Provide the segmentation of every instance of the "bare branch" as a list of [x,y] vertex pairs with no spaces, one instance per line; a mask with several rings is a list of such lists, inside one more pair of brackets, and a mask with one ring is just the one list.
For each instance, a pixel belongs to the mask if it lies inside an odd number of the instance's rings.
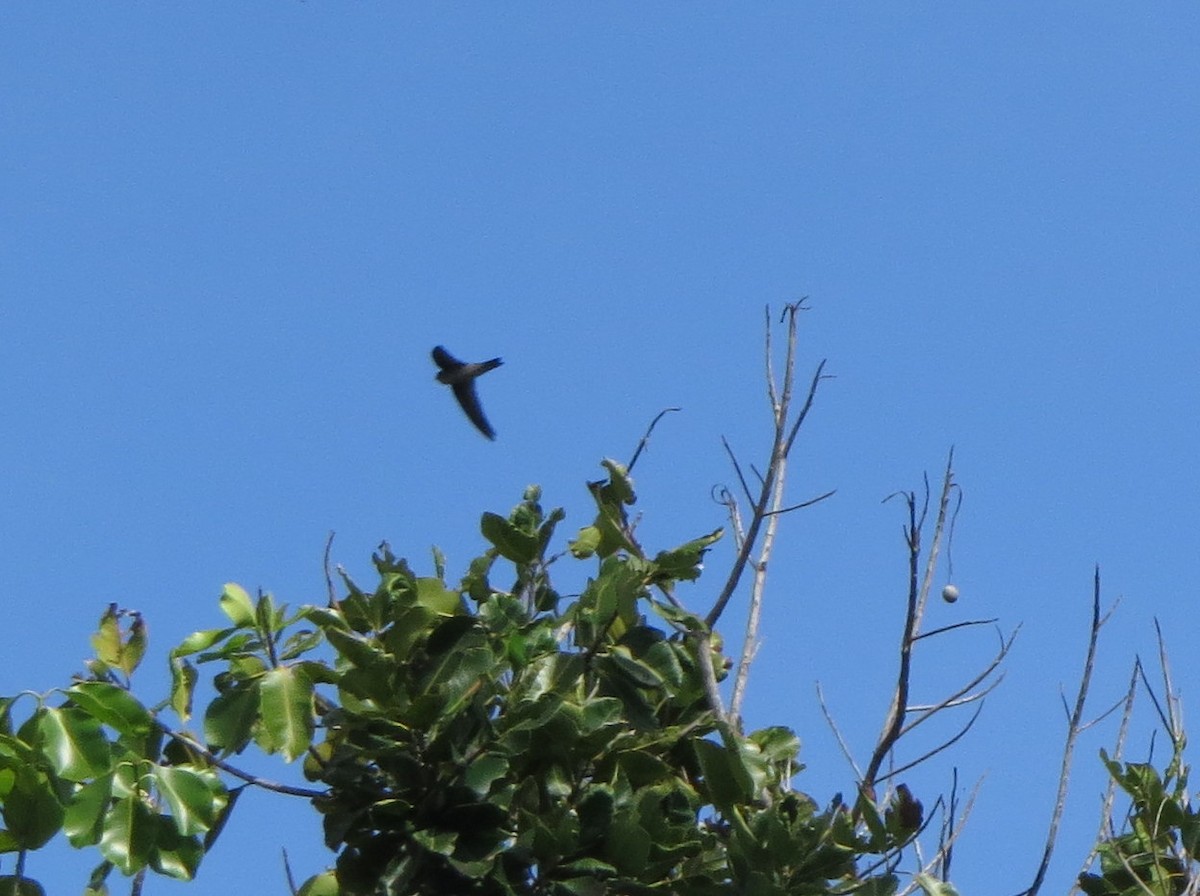
[[664,415],[671,412],[677,412],[682,409],[678,407],[668,407],[659,412],[653,419],[639,443],[630,461],[626,466],[628,473],[632,471],[643,450],[647,445],[650,437],[655,427]]
[[892,703],[868,765],[863,787],[872,787],[886,758],[904,731],[910,685],[912,648],[917,638],[929,591],[931,587],[939,550],[945,529],[946,512],[953,487],[953,447],[948,457],[939,504],[938,514],[923,580],[919,581],[919,566],[922,531],[928,510],[930,495],[928,476],[924,476],[925,490],[922,508],[918,517],[914,493],[894,493],[884,500],[889,500],[897,494],[903,494],[908,510],[908,524],[905,528],[905,537],[909,552],[909,587],[904,629],[901,640],[899,663]]
[[740,550],[743,543],[745,534],[737,501],[726,486],[714,486],[713,501],[726,508],[734,538],[735,550]]
[[766,516],[776,515],[780,515],[812,506],[836,494],[836,489],[801,503],[777,510],[772,510],[766,511]]
[[785,453],[789,454],[801,427],[812,407],[818,385],[820,381],[831,378],[823,373],[827,361],[823,359],[819,364],[811,382],[806,399],[789,433],[784,449]]
[[769,305],[764,308],[765,320],[765,358],[768,395],[773,417],[778,415],[779,404],[772,363],[773,354],[772,343],[772,324],[770,316],[770,310]]
[[[1070,892],[1074,893],[1079,891],[1078,880],[1092,865],[1098,854],[1099,846],[1112,826],[1112,809],[1115,801],[1116,789],[1116,782],[1110,775],[1102,800],[1098,833]],[[1129,683],[1124,699],[1124,707],[1112,758],[1118,762],[1122,758],[1133,711],[1140,670],[1140,660],[1135,660]]]
[[989,619],[973,620],[959,622],[951,624],[919,634],[914,637],[914,641],[930,638],[943,633],[966,627],[971,627],[983,625],[993,625],[998,622],[998,617],[994,617]]
[[[770,458],[765,475],[760,476],[761,484],[757,500],[751,501],[752,509],[743,544],[737,553],[728,577],[713,606],[705,617],[705,624],[711,628],[719,620],[738,585],[755,546],[773,496],[777,494],[776,482],[782,478],[787,456],[800,424],[812,406],[825,364],[824,359],[819,365],[811,383],[804,406],[788,438],[784,431],[794,377],[794,366],[796,331],[795,312],[800,309],[800,302],[785,307],[788,343],[785,359],[782,393],[777,392],[771,371],[771,329],[768,309],[766,347],[769,388],[775,420],[775,431]],[[777,497],[775,507],[779,507],[782,502]],[[777,495],[782,496],[781,485]]]
[[328,601],[328,607],[340,610],[340,604],[337,598],[332,579],[330,564],[331,547],[336,533],[332,529],[327,538],[324,550],[323,565],[324,574],[327,587]]
[[1031,885],[1020,896],[1035,896],[1043,883],[1054,849],[1064,809],[1075,744],[1080,731],[1080,726],[1093,672],[1098,638],[1102,623],[1100,611],[1100,573],[1097,565],[1094,576],[1092,619],[1089,634],[1088,646],[1074,709],[1071,716],[1064,745],[1058,787],[1054,809],[1051,818],[1042,857]]
[[722,435],[721,440],[729,457],[737,475],[745,496],[748,503],[753,504],[754,500],[738,462],[727,440]]
[[981,701],[971,717],[958,733],[938,746],[916,758],[895,768],[890,769],[875,780],[879,781],[888,780],[918,765],[948,748],[962,738],[973,726],[982,711],[983,705]]
[[857,778],[861,780],[862,774],[847,744],[829,710],[819,681],[816,685],[818,699],[820,707],[826,721],[835,737],[841,751],[854,772]]

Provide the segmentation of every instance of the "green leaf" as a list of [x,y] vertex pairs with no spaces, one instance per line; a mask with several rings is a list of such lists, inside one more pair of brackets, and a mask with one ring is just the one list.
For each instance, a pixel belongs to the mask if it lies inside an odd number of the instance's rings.
[[958,892],[951,883],[940,881],[925,872],[919,872],[914,877],[914,882],[929,896],[958,896]]
[[147,864],[154,843],[156,826],[154,817],[136,793],[115,802],[105,816],[99,848],[103,856],[126,875],[131,875]]
[[566,515],[565,511],[561,508],[555,508],[540,526],[538,530],[538,555],[541,556],[551,541],[553,534],[558,523],[565,519]]
[[791,729],[783,726],[774,726],[752,732],[747,738],[760,748],[764,757],[774,762],[787,761],[794,761],[800,750],[800,740]]
[[100,721],[80,708],[67,706],[62,708],[46,708],[39,718],[38,727],[44,753],[59,776],[70,781],[81,782],[107,772],[111,761],[111,750]]
[[638,687],[649,688],[661,687],[664,683],[660,675],[648,665],[630,656],[628,650],[617,646],[608,656],[608,660],[614,665],[616,669]]
[[118,666],[121,652],[121,635],[119,623],[119,616],[116,604],[110,604],[100,620],[97,631],[91,636],[91,643],[97,658],[102,662],[113,667]]
[[278,657],[281,662],[291,661],[313,650],[323,642],[324,637],[321,632],[308,629],[295,632],[288,637],[281,646],[278,653]]
[[210,772],[202,773],[187,768],[155,765],[151,774],[160,794],[169,806],[176,827],[184,836],[205,832],[211,827],[225,802],[223,790],[216,776]]
[[204,852],[211,850],[224,828],[230,817],[239,798],[249,785],[245,784],[224,793],[224,802],[211,826],[207,832],[203,842]]
[[505,757],[495,754],[486,754],[473,761],[468,767],[464,776],[464,784],[481,797],[486,796],[493,781],[507,774],[509,767],[509,762]]
[[130,627],[128,640],[124,644],[120,660],[120,667],[126,676],[131,676],[143,659],[148,642],[146,625],[140,613],[131,613],[133,620]]
[[596,553],[602,541],[602,535],[600,529],[594,525],[581,528],[577,536],[568,546],[573,556],[579,559],[585,559]]
[[439,615],[445,616],[454,615],[462,609],[462,603],[460,595],[456,592],[446,588],[440,579],[427,577],[417,579],[416,586],[416,600],[419,605]]
[[148,733],[153,726],[152,716],[129,692],[111,683],[100,681],[85,681],[74,684],[66,692],[70,699],[85,711],[123,735],[142,736]]
[[206,650],[218,642],[227,638],[239,629],[233,628],[224,628],[195,631],[170,652],[172,658],[191,655]]
[[255,740],[267,753],[282,752],[288,763],[304,754],[311,742],[314,728],[313,711],[313,686],[303,671],[295,667],[278,667],[267,672],[260,681],[260,701],[261,723]]
[[664,578],[674,581],[698,579],[701,570],[703,557],[709,547],[723,536],[723,528],[718,528],[712,532],[669,551],[660,552],[653,561],[658,571],[655,581]]
[[373,639],[337,628],[325,629],[326,638],[343,659],[356,667],[369,670],[386,665],[390,658],[386,652],[380,649]]
[[149,858],[149,864],[157,872],[179,880],[189,881],[194,878],[204,854],[204,850],[198,838],[181,834],[168,817],[160,815],[155,817],[155,842]]
[[74,793],[65,810],[62,828],[72,846],[78,848],[99,843],[102,831],[102,823],[112,795],[112,775],[105,775],[85,784]]
[[182,721],[187,722],[191,716],[194,691],[198,676],[196,668],[189,662],[178,657],[172,656],[170,662],[172,681],[170,701],[172,708]]
[[15,768],[11,787],[3,798],[3,804],[0,808],[9,837],[18,849],[31,850],[40,848],[60,830],[65,814],[55,789],[47,775],[29,767]]
[[235,583],[227,583],[224,588],[219,600],[219,604],[222,610],[236,627],[254,626],[255,621],[255,607],[250,595],[240,586]]
[[327,871],[307,879],[299,890],[299,896],[340,896],[341,892],[336,873],[332,871]]
[[259,709],[259,691],[258,682],[249,682],[216,697],[209,705],[205,714],[204,724],[205,740],[217,749],[231,753],[240,752],[250,740]]
[[0,896],[45,896],[45,891],[37,881],[27,877],[19,877],[8,875],[0,875]]
[[503,557],[517,564],[529,564],[537,557],[538,539],[535,535],[522,531],[510,521],[494,513],[485,512],[481,520],[481,532]]
[[709,799],[719,812],[728,816],[736,806],[751,803],[753,796],[752,778],[742,762],[740,756],[735,756],[724,745],[703,739],[692,742],[703,773]]

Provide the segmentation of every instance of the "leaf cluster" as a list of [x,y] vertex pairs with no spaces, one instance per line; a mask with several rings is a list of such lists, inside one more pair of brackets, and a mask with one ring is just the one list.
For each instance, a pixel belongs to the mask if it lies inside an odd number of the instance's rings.
[[[61,830],[73,846],[99,848],[103,860],[88,886],[99,894],[110,871],[192,878],[245,785],[308,798],[320,813],[335,866],[298,888],[305,894],[584,894],[653,892],[787,894],[895,891],[894,858],[920,823],[908,803],[883,810],[860,798],[853,813],[836,796],[825,808],[793,787],[800,741],[782,726],[743,734],[719,716],[704,679],[724,677],[729,664],[706,625],[675,598],[675,586],[696,579],[717,531],[650,556],[638,544],[625,512],[636,496],[624,467],[606,461],[607,479],[590,485],[597,513],[558,556],[549,553],[563,510],[543,511],[536,487],[506,516],[483,514],[480,531],[490,546],[452,586],[436,550],[433,575],[421,576],[383,545],[373,558],[379,581],[368,591],[343,574],[344,594],[291,613],[272,599],[229,584],[219,600],[230,625],[193,634],[170,653],[171,693],[158,707],[135,698],[130,680],[146,649],[140,616],[125,630],[115,607],[102,619],[89,677],[54,695],[32,697],[37,706],[19,726],[13,718],[17,698],[0,699],[0,850],[19,854],[18,874],[6,879],[17,892],[40,892],[23,870],[25,858]],[[240,771],[231,760],[250,747],[300,764],[310,787],[279,784]],[[569,556],[593,569],[579,594],[560,595],[550,577],[555,564]],[[188,732],[201,666],[214,666],[214,695],[203,711],[202,735]],[[186,727],[167,725],[168,708]]]

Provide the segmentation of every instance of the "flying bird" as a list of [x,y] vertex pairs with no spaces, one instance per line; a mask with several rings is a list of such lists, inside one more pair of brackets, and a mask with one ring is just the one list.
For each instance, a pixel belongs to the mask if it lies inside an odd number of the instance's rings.
[[440,382],[450,385],[457,401],[472,423],[489,439],[495,440],[495,432],[485,417],[476,392],[475,381],[478,377],[502,364],[502,360],[498,358],[479,363],[467,363],[454,358],[444,347],[439,345],[432,350],[433,359],[440,369],[435,378]]

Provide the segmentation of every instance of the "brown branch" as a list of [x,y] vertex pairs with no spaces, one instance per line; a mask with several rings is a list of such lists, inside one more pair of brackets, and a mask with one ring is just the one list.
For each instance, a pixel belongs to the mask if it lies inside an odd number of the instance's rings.
[[937,555],[944,531],[947,506],[953,488],[953,448],[950,449],[937,517],[923,582],[919,578],[921,533],[928,509],[929,497],[928,476],[925,477],[925,497],[919,518],[916,509],[916,496],[912,492],[904,494],[910,520],[905,528],[905,538],[909,553],[909,585],[904,630],[901,638],[899,664],[892,702],[861,785],[865,790],[872,788],[884,762],[903,732],[911,680],[912,649],[917,637],[936,563]]
[[1085,661],[1075,704],[1069,723],[1064,745],[1058,786],[1055,804],[1048,830],[1042,857],[1032,883],[1020,896],[1035,896],[1044,881],[1055,845],[1064,809],[1075,744],[1080,731],[1080,725],[1093,672],[1099,633],[1102,625],[1100,610],[1100,573],[1097,565],[1094,576],[1092,618]]
[[[1106,833],[1112,829],[1112,810],[1115,801],[1117,782],[1110,774],[1101,805],[1100,821],[1096,838],[1069,893],[1081,892],[1077,882],[1081,876],[1088,872],[1099,853],[1099,844],[1105,839]],[[1124,709],[1115,744],[1112,758],[1118,762],[1122,758],[1133,711],[1140,668],[1140,659],[1135,659],[1129,684],[1124,699]]]
[[819,704],[824,717],[832,732],[844,756],[854,772],[856,777],[861,780],[862,774],[847,744],[829,710],[824,697],[819,680],[816,685]]
[[[719,619],[737,587],[758,537],[770,499],[776,473],[776,458],[784,456],[784,437],[781,425],[777,423],[772,452],[772,462],[763,481],[758,500],[754,504],[753,511],[742,548],[738,553],[727,580],[713,606],[705,618],[705,623],[711,628]],[[819,383],[823,378],[823,370],[827,361],[822,360],[818,366],[810,385],[805,408],[811,407]]]
[[957,734],[942,743],[916,758],[895,768],[891,768],[876,780],[886,780],[902,773],[918,765],[951,746],[963,737],[972,727],[982,711],[983,706],[981,702],[968,721]]

